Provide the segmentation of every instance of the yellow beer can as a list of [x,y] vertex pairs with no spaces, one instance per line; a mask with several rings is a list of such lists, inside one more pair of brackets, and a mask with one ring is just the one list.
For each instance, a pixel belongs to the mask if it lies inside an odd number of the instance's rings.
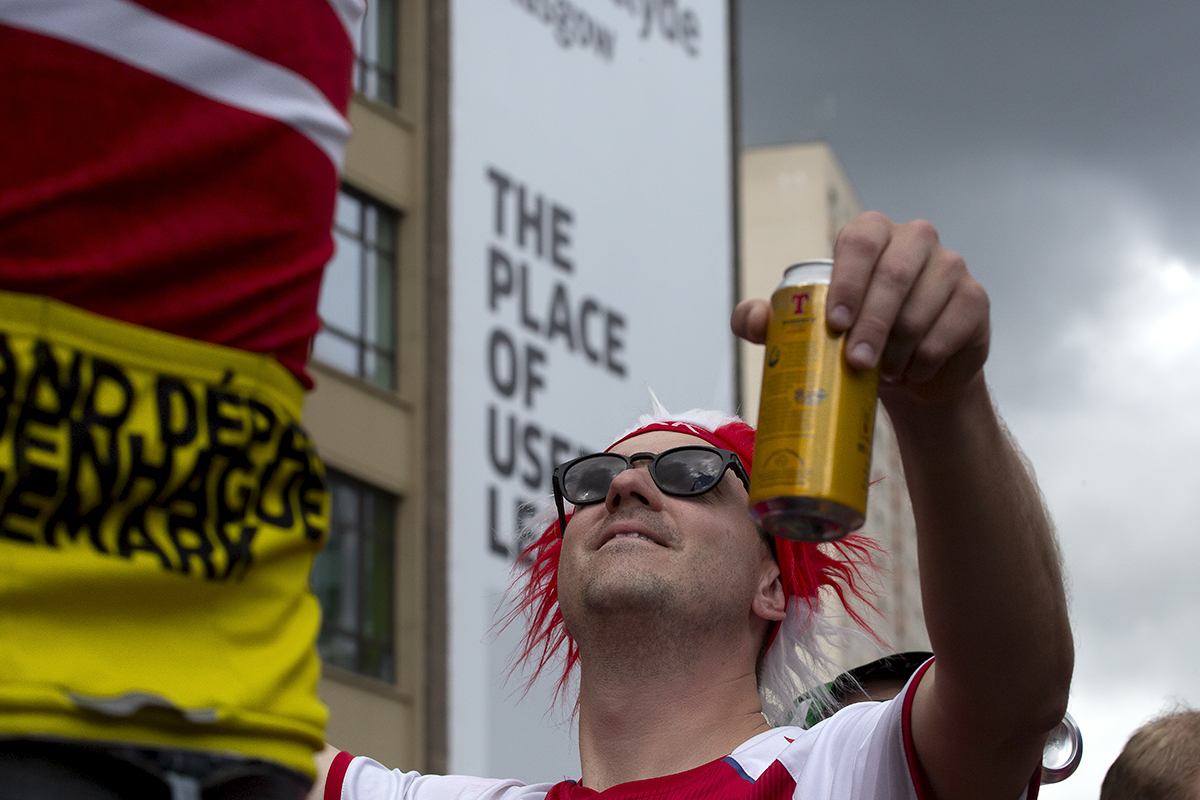
[[751,514],[767,533],[798,541],[822,542],[835,540],[861,527],[865,521],[879,370],[858,371],[845,362],[845,334],[831,335],[824,316],[833,261],[823,259],[801,262],[786,269],[782,283],[772,295],[750,493]]

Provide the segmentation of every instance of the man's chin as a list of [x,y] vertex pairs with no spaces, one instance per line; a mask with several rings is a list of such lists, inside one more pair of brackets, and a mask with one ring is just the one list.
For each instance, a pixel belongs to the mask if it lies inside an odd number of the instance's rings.
[[589,613],[648,612],[659,614],[667,608],[677,593],[661,576],[632,565],[615,566],[590,582],[583,594],[583,604]]

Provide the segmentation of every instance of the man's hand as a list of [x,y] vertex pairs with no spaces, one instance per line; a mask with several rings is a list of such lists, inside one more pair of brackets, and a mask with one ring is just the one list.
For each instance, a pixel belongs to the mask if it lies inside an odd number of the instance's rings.
[[[899,224],[876,212],[866,212],[842,228],[835,243],[833,275],[827,301],[827,323],[833,332],[847,331],[847,362],[862,370],[882,364],[880,396],[887,406],[896,400],[909,399],[935,404],[952,400],[981,373],[990,343],[989,300],[983,287],[968,273],[962,256],[943,247],[933,226],[925,220]],[[763,343],[770,310],[767,300],[743,300],[732,313],[731,327],[736,335],[755,343]]]

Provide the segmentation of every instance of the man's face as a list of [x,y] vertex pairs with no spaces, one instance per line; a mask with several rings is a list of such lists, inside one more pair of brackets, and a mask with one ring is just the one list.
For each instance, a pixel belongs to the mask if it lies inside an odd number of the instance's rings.
[[[648,461],[637,461],[634,468],[617,474],[604,501],[577,508],[565,531],[559,566],[559,602],[567,628],[583,647],[590,625],[610,619],[657,621],[679,632],[721,625],[750,632],[757,617],[751,605],[762,584],[770,584],[779,574],[773,558],[748,514],[748,495],[740,480],[728,469],[717,487],[701,496],[682,498],[664,494],[648,475]],[[611,450],[627,455],[642,452],[658,453],[682,445],[708,444],[699,438],[675,432],[655,431],[628,439]]]

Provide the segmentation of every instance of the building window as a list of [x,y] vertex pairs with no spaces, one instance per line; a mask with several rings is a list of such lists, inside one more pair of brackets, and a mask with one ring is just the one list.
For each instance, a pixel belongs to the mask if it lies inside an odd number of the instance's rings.
[[341,474],[331,471],[326,477],[332,500],[332,508],[329,540],[314,562],[310,584],[323,609],[322,625],[318,640],[318,649],[324,662],[389,683],[395,682],[394,625],[394,556],[396,497]]
[[371,0],[367,5],[366,14],[363,21],[362,40],[356,60],[353,82],[354,89],[371,100],[394,107],[398,105],[397,90],[397,51],[398,27],[397,0]]
[[386,389],[394,389],[396,382],[395,334],[396,324],[396,278],[398,213],[343,188],[338,195],[334,226],[335,254],[326,269],[318,307],[323,325],[314,342],[314,355],[325,363]]

